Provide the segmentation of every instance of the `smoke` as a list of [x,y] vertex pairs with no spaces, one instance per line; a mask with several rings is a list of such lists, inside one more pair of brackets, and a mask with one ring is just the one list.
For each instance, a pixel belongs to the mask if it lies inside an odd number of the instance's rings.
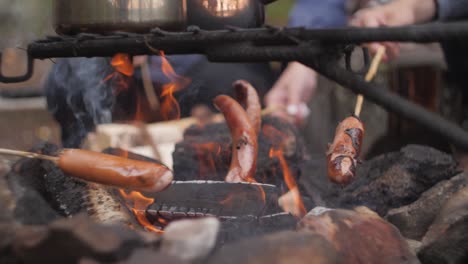
[[0,40],[0,50],[10,47],[25,47],[30,42],[47,34],[52,32],[52,23],[51,19],[52,15],[52,0],[0,0],[0,33],[2,37]]
[[96,124],[112,123],[112,110],[115,99],[111,81],[104,81],[105,78],[114,72],[113,68],[110,65],[109,59],[101,58],[73,58],[59,60],[53,67],[45,86],[47,101],[49,110],[60,124],[62,129],[62,142],[65,147],[79,147],[82,141],[90,131],[94,131]]

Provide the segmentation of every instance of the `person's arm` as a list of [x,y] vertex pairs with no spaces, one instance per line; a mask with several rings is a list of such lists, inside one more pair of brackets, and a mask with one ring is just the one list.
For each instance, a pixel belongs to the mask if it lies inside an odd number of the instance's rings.
[[[308,109],[306,105],[314,95],[317,85],[317,74],[310,68],[298,62],[291,62],[274,85],[270,91],[265,97],[265,104],[269,107],[282,107],[288,110],[289,117],[296,124],[303,122],[308,114]],[[345,25],[347,21],[346,12],[346,0],[297,0],[295,5],[290,14],[288,26],[293,27],[321,28],[334,27],[341,27]]]
[[[437,0],[397,0],[387,4],[370,8],[363,9],[355,13],[350,20],[350,25],[360,27],[364,27],[401,26],[428,22],[436,18],[437,10]],[[399,54],[399,47],[398,43],[392,42],[386,42],[382,43],[372,43],[367,45],[369,48],[371,53],[375,53],[382,44],[386,47],[386,55],[383,59],[396,58]]]

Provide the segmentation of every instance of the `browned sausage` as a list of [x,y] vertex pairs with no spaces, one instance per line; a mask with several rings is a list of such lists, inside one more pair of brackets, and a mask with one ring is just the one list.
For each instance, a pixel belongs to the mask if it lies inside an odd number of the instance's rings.
[[358,159],[365,130],[363,124],[359,118],[352,116],[342,121],[338,126],[335,133],[335,137],[333,142],[329,147],[327,154],[328,170],[328,175],[331,181],[343,186],[349,184],[354,177]]
[[254,128],[257,136],[261,129],[261,105],[260,100],[258,94],[256,90],[249,82],[243,80],[239,80],[234,82],[233,86],[235,90],[236,94],[236,99],[245,107],[250,121]]
[[60,169],[71,176],[87,181],[118,187],[131,189],[139,191],[150,192],[157,192],[162,190],[172,183],[173,176],[172,172],[166,167],[162,165],[149,162],[139,161],[101,153],[84,150],[74,149],[64,149],[60,155],[57,163]]
[[229,96],[221,95],[214,98],[214,104],[218,110],[222,112],[225,118],[231,134],[232,140],[232,156],[230,169],[226,178],[226,182],[240,182],[252,180],[255,176],[258,148],[257,135],[254,128],[251,123],[246,112],[239,103]]

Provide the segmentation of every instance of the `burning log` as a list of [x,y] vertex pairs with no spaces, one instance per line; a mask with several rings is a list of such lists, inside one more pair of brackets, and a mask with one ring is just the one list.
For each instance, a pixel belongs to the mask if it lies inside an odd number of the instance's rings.
[[[232,139],[228,128],[225,123],[217,123],[204,126],[192,126],[186,129],[183,140],[176,144],[173,155],[175,180],[209,180],[222,181],[228,173],[231,161],[232,154],[231,145]],[[278,159],[270,155],[271,149],[280,147],[282,150],[292,176],[296,180],[301,176],[300,167],[305,159],[305,153],[303,141],[296,128],[290,124],[272,116],[264,116],[262,119],[262,130],[258,137],[258,149],[257,170],[254,178],[256,182],[275,185],[283,189],[287,189],[282,168]]]

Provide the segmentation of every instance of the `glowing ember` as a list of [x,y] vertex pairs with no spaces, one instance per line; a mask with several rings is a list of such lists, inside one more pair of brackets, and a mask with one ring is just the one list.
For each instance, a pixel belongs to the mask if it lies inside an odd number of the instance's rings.
[[164,74],[170,81],[168,84],[163,85],[162,89],[161,98],[161,114],[164,120],[169,120],[180,119],[180,108],[179,104],[175,98],[174,93],[183,89],[189,85],[191,81],[191,79],[180,76],[176,74],[173,68],[165,56],[164,52],[159,52],[162,60],[161,69]]
[[145,197],[139,192],[134,191],[128,194],[124,190],[120,189],[119,191],[121,195],[125,200],[126,205],[128,209],[132,211],[140,225],[144,227],[146,231],[151,231],[157,233],[163,233],[163,231],[157,228],[151,224],[148,220],[146,216],[146,210],[149,205],[153,204],[154,199]]

